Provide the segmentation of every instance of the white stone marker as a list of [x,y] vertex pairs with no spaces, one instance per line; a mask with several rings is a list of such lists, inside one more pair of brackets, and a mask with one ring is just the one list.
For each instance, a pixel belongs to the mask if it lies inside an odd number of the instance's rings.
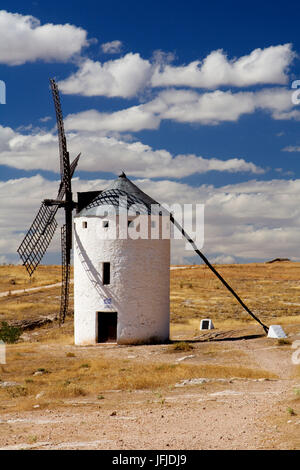
[[269,327],[268,336],[270,338],[286,338],[287,336],[284,331],[282,327],[279,325],[272,325]]

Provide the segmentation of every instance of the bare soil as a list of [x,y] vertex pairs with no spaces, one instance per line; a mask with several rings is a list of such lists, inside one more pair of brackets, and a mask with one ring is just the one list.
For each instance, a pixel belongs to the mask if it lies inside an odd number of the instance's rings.
[[[288,336],[286,343],[266,337],[262,328],[251,321],[203,267],[171,271],[171,345],[121,346],[109,344],[86,347],[74,347],[72,316],[60,330],[55,323],[23,334],[23,342],[7,346],[7,364],[0,367],[0,449],[142,449],[167,450],[210,449],[300,449],[300,366],[292,363],[293,342],[300,339],[299,294],[300,264],[287,262],[283,264],[222,266],[222,273],[254,311],[267,324],[282,324]],[[0,300],[1,320],[30,318],[55,312],[59,305],[59,288],[7,297]],[[199,332],[199,319],[211,317],[216,327],[215,338]]]
[[[178,383],[149,390],[101,390],[100,382],[98,394],[68,398],[47,404],[37,398],[32,402],[31,409],[17,411],[12,401],[2,401],[0,420],[0,449],[199,449],[298,449],[300,444],[300,405],[295,390],[300,389],[300,381],[297,366],[293,365],[291,359],[292,350],[290,345],[278,345],[278,341],[263,337],[252,339],[207,343],[195,342],[190,352],[174,352],[169,345],[122,347],[115,345],[105,345],[92,348],[79,348],[69,345],[50,345],[51,354],[74,351],[83,360],[101,356],[113,361],[126,358],[131,364],[161,362],[174,364],[181,362],[192,364],[243,364],[278,376],[272,379],[265,378],[255,379],[228,377],[223,379],[210,377],[206,382],[196,384],[180,381]],[[290,327],[289,339],[300,339],[297,327]],[[257,333],[257,327],[250,329],[249,333]]]

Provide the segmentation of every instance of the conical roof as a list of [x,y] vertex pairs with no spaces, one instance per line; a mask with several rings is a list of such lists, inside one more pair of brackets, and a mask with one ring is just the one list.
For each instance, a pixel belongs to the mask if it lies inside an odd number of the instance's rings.
[[139,188],[131,181],[127,177],[124,172],[103,191],[98,195],[84,208],[76,216],[91,216],[100,214],[98,208],[104,205],[114,206],[116,214],[118,212],[120,200],[121,199],[127,198],[127,209],[132,208],[143,213],[151,213],[151,205],[157,205],[158,203]]

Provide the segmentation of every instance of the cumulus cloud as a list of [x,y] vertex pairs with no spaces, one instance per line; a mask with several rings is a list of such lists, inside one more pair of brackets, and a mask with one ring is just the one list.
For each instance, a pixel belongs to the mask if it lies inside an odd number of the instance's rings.
[[199,122],[205,124],[216,124],[222,121],[237,121],[242,115],[252,113],[258,110],[263,110],[269,112],[275,119],[279,119],[278,114],[290,111],[293,106],[291,99],[291,91],[283,88],[273,88],[254,92],[240,92],[224,91],[218,90],[201,94],[190,90],[182,90],[172,89],[163,91],[151,102],[143,106],[144,110],[153,112],[160,116],[161,119],[169,119],[181,122]]
[[114,131],[119,132],[137,132],[144,129],[156,129],[159,127],[161,119],[149,110],[149,111],[141,105],[139,106],[135,106],[111,113],[102,113],[95,110],[90,110],[79,113],[68,115],[65,123],[66,129],[72,130],[97,132],[105,131],[110,132]]
[[[133,142],[128,142],[115,137],[102,135],[97,132],[70,132],[68,136],[68,148],[71,154],[75,156],[80,152],[84,154],[80,162],[80,169],[93,172],[99,171],[119,173],[123,168],[130,175],[137,176],[182,178],[197,173],[203,173],[214,170],[234,173],[239,172],[250,172],[255,174],[264,173],[263,169],[250,162],[246,161],[242,158],[232,158],[225,160],[214,158],[206,158],[192,154],[182,155],[173,155],[165,149],[155,150],[139,141]],[[15,168],[29,170],[35,170],[40,169],[58,172],[58,151],[57,136],[51,133],[41,132],[27,135],[16,132],[11,129],[0,126],[0,163]]]
[[[174,53],[166,53],[160,50],[155,51],[151,60],[144,59],[137,53],[129,53],[118,59],[102,63],[88,59],[84,60],[80,65],[76,73],[59,83],[63,93],[70,94],[78,94],[86,96],[120,96],[126,98],[135,96],[147,87],[187,87],[212,89],[225,86],[246,87],[261,84],[285,84],[288,80],[287,72],[295,56],[291,44],[285,44],[261,49],[255,49],[248,55],[230,60],[222,50],[213,51],[202,61],[194,61],[187,65],[175,66],[170,63],[174,60]],[[101,45],[108,51],[116,46],[117,41]]]
[[108,61],[103,64],[87,59],[82,62],[77,72],[66,79],[58,83],[60,90],[66,94],[79,94],[85,96],[97,96],[120,97],[129,98],[134,96],[145,87],[149,80],[151,75],[151,64],[146,60],[142,59],[138,53],[127,53],[124,57],[114,60]]
[[103,43],[101,46],[102,51],[107,54],[115,54],[121,52],[122,46],[122,42],[119,40],[114,40],[114,41]]
[[289,152],[300,152],[300,146],[288,146],[284,148],[283,147],[282,151]]
[[[300,211],[297,199],[300,189],[300,180],[249,181],[244,183],[219,187],[204,185],[196,187],[166,179],[158,182],[147,178],[135,180],[135,183],[144,191],[159,202],[169,204],[178,203],[182,204],[205,203],[205,242],[202,251],[215,263],[233,262],[238,259],[255,260],[266,260],[278,257],[286,257],[296,260],[300,259],[299,241]],[[50,181],[38,175],[33,177],[0,182],[0,197],[3,202],[0,217],[0,256],[14,254],[39,207],[41,201],[46,197],[55,197],[59,181]],[[82,180],[74,177],[73,192],[105,189],[111,181],[105,180]],[[177,242],[174,246],[172,262],[184,262],[193,255],[184,249],[184,242]],[[51,252],[60,252],[58,235],[50,248]],[[193,260],[198,263],[198,257]]]
[[287,113],[292,108],[291,91],[283,88],[272,88],[255,92],[246,92],[216,91],[204,93],[197,93],[196,91],[171,89],[160,92],[156,98],[151,101],[115,112],[109,113],[102,113],[95,110],[91,110],[69,115],[66,120],[66,128],[70,130],[99,132],[103,131],[128,132],[137,132],[143,129],[158,129],[162,120],[173,120],[179,122],[199,123],[209,125],[214,125],[224,121],[237,121],[242,115],[253,113],[259,109],[270,113],[273,118],[279,119],[279,114]]
[[33,62],[37,60],[52,61],[65,61],[71,58],[75,54],[80,53],[83,47],[88,45],[87,36],[87,32],[81,28],[68,24],[53,24],[49,23],[41,25],[39,20],[32,16],[15,13],[10,13],[4,10],[0,10],[0,63],[10,65],[20,65],[29,62]]
[[187,65],[180,66],[166,65],[155,68],[152,78],[151,83],[153,87],[179,86],[183,86],[203,88],[214,88],[231,85],[233,86],[242,87],[260,84],[282,84],[287,83],[288,79],[287,70],[295,55],[292,50],[291,44],[285,44],[283,45],[273,46],[263,49],[258,48],[254,50],[248,55],[229,60],[223,50],[212,51],[202,62],[198,60],[194,61]]

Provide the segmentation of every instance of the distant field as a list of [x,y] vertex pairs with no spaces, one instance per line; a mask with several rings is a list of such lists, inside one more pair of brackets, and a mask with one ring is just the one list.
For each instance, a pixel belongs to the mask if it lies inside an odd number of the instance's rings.
[[[222,275],[237,292],[254,314],[267,323],[274,323],[274,319],[280,319],[280,322],[300,322],[300,263],[286,262],[280,262],[271,264],[255,263],[251,264],[223,265],[215,266]],[[188,269],[171,270],[171,314],[172,322],[199,325],[198,319],[205,318],[212,318],[217,327],[231,327],[243,323],[253,323],[252,319],[242,308],[228,291],[207,267],[201,266]]]
[[0,268],[0,292],[17,290],[20,289],[25,289],[56,283],[61,281],[61,266],[49,265],[51,266],[39,266],[31,278],[29,276],[24,266],[5,265],[1,265]]
[[[283,323],[300,323],[300,263],[286,262],[279,262],[271,264],[260,263],[233,265],[220,265],[216,266],[219,271],[236,291],[253,312],[266,323],[273,322],[277,318]],[[217,327],[231,327],[253,323],[252,319],[242,308],[227,290],[206,266],[200,265],[171,270],[171,315],[172,329],[177,332],[179,327],[189,330],[198,329],[200,318],[212,318]],[[27,318],[55,313],[59,309],[60,287],[50,289],[21,294],[0,298],[0,321]],[[61,266],[40,266],[30,281],[24,266],[0,266],[0,292],[24,289],[58,283],[61,279]],[[73,293],[71,288],[70,308],[72,311]]]

